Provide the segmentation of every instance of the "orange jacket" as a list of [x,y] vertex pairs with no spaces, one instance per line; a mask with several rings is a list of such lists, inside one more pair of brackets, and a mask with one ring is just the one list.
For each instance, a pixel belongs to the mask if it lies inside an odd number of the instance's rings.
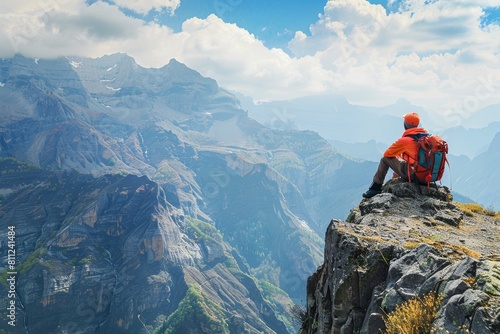
[[403,159],[407,161],[411,164],[416,160],[417,154],[417,143],[412,137],[408,137],[408,135],[415,135],[421,133],[428,133],[424,128],[410,128],[403,133],[402,137],[393,143],[384,153],[384,157],[398,157]]

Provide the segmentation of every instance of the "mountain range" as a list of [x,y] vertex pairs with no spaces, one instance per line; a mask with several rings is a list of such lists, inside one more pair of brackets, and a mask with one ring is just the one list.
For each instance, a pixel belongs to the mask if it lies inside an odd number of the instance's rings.
[[250,116],[273,129],[290,129],[314,131],[329,141],[332,146],[344,155],[356,159],[378,162],[386,148],[403,133],[402,115],[409,112],[418,112],[421,117],[421,125],[430,133],[439,135],[448,142],[449,150],[449,159],[450,165],[442,182],[452,189],[457,198],[463,198],[469,202],[473,201],[494,209],[500,208],[500,199],[496,196],[491,196],[500,185],[497,179],[493,177],[500,161],[496,148],[500,129],[499,105],[495,104],[482,109],[464,118],[461,125],[449,126],[450,118],[454,123],[460,115],[449,117],[433,114],[401,98],[392,105],[381,107],[373,107],[354,105],[341,96],[325,95],[318,95],[298,98],[292,100],[255,103],[249,98],[241,97],[243,107],[248,111]]
[[[3,322],[2,329],[18,333],[29,332],[72,333],[164,331],[182,327],[187,332],[213,326],[229,331],[289,333],[298,328],[289,312],[294,305],[303,303],[306,280],[322,260],[323,231],[331,216],[347,215],[367,182],[352,177],[373,170],[374,164],[343,156],[315,132],[271,129],[250,118],[233,94],[219,87],[215,80],[205,77],[175,60],[158,69],[143,68],[127,55],[117,54],[95,59],[88,58],[30,59],[19,55],[0,61],[0,149],[1,165],[0,188],[0,225],[4,234],[10,225],[16,229],[16,325],[14,329]],[[200,312],[205,318],[194,321],[184,308],[202,304]],[[2,256],[7,253],[8,244],[1,242]],[[222,320],[213,322],[214,314],[222,314]],[[3,276],[9,272],[4,257]],[[5,290],[1,298],[4,303],[8,295]]]

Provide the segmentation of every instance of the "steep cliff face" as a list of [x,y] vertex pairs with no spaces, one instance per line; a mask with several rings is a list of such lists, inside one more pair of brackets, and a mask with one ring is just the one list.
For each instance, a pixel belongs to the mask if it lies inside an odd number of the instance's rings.
[[[164,319],[176,309],[186,293],[188,286],[202,286],[203,295],[218,309],[228,325],[247,332],[287,333],[284,324],[277,319],[272,307],[263,297],[255,280],[241,270],[238,264],[241,260],[232,247],[227,244],[213,226],[185,215],[169,203],[164,191],[146,177],[107,175],[98,178],[73,172],[53,173],[8,159],[1,162],[6,172],[0,178],[0,190],[13,192],[1,198],[0,225],[6,228],[1,233],[7,234],[7,226],[15,226],[16,272],[16,326],[1,324],[3,328],[15,333],[138,333],[161,326]],[[6,305],[8,287],[2,285],[2,303]],[[7,253],[7,242],[2,242],[1,252]],[[2,282],[6,282],[5,270],[2,274]]]
[[421,192],[412,184],[391,181],[386,185],[383,193],[360,203],[352,212],[346,221],[332,220],[326,232],[325,249],[325,261],[308,280],[307,297],[307,308],[301,333],[378,333],[385,330],[384,317],[406,301],[429,294],[441,294],[442,300],[432,325],[436,333],[465,333],[467,329],[472,333],[498,333],[500,326],[500,256],[498,247],[500,239],[500,222],[498,216],[463,211],[451,202],[451,196],[446,188],[430,189],[421,186]]

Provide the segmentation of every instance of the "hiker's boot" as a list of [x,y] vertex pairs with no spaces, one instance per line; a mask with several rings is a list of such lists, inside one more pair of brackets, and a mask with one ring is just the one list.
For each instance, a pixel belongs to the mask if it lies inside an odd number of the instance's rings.
[[381,193],[382,184],[374,182],[373,182],[367,191],[361,195],[365,198],[370,198],[376,195]]

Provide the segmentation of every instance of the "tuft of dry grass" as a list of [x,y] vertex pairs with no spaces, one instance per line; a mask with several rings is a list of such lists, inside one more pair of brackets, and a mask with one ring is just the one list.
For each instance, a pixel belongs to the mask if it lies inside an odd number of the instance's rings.
[[404,248],[409,249],[413,249],[418,247],[421,243],[422,242],[416,241],[406,241],[404,245],[403,246]]
[[423,237],[420,238],[420,239],[422,242],[434,247],[441,250],[442,248],[443,250],[443,242],[436,241],[429,238]]
[[436,248],[437,249],[441,250],[445,248],[449,249],[455,252],[461,253],[473,258],[478,259],[483,255],[476,251],[461,245],[453,244],[446,242],[442,241],[438,241],[432,240],[433,238],[420,237],[418,241],[412,240],[406,241],[403,247],[407,249],[413,249],[419,246],[420,244],[425,243]]
[[476,277],[468,277],[463,279],[465,283],[472,287],[476,287],[477,285],[477,281]]
[[386,334],[429,334],[432,330],[432,324],[436,317],[437,312],[439,309],[442,297],[441,295],[436,295],[435,291],[432,291],[424,296],[411,299],[400,305],[392,312],[383,317],[386,328]]
[[496,211],[490,209],[486,209],[482,206],[480,204],[472,203],[462,203],[454,202],[453,204],[458,207],[461,211],[463,211],[465,215],[470,216],[472,217],[475,213],[482,214],[497,218],[500,218],[500,212],[494,212]]
[[447,244],[451,247],[457,249],[468,256],[473,258],[478,259],[482,257],[482,254],[478,252],[464,246],[459,245]]

